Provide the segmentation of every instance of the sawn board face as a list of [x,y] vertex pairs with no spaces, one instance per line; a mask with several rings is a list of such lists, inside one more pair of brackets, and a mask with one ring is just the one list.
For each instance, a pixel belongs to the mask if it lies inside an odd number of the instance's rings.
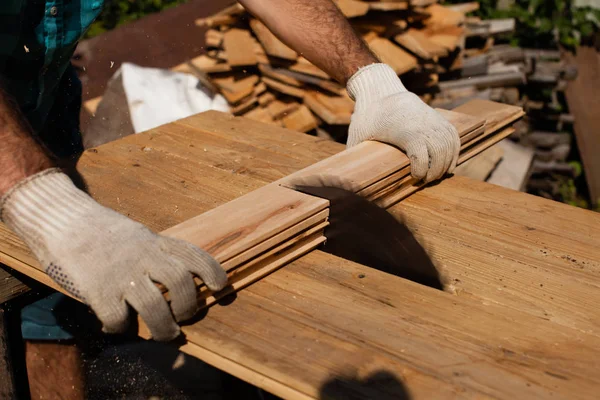
[[[315,250],[240,292],[229,306],[213,306],[201,321],[183,328],[189,342],[181,349],[284,398],[400,398],[406,394],[415,399],[446,398],[596,398],[600,381],[600,349],[598,305],[600,301],[600,219],[597,214],[459,177],[453,177],[413,195],[390,209],[406,220],[454,288],[452,292],[436,291]],[[93,196],[102,203],[161,232],[344,150],[343,145],[215,112],[208,112],[100,147],[84,155],[78,167]],[[4,263],[35,263],[20,241],[7,231],[1,229],[0,254]]]

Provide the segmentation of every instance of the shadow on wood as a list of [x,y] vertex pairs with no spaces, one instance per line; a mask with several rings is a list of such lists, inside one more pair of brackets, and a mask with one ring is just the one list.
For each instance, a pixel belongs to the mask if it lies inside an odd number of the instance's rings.
[[412,399],[404,384],[394,375],[387,371],[382,370],[373,373],[365,379],[349,377],[335,377],[324,384],[321,388],[319,398],[325,400],[350,399],[366,399],[364,398],[383,400],[407,400]]

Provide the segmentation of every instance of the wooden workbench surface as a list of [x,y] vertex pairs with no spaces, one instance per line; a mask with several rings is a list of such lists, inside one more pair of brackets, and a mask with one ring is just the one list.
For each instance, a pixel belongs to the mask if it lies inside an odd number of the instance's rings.
[[[600,385],[600,214],[594,213],[460,177],[454,177],[414,194],[391,210],[407,220],[453,288],[453,293],[434,290],[318,251],[310,253],[240,292],[232,304],[213,306],[202,320],[183,329],[196,346],[183,345],[183,350],[252,383],[287,398],[333,397],[338,398],[570,398],[597,398]],[[101,203],[161,231],[344,149],[343,145],[211,111],[85,152],[77,167],[88,184],[90,193]],[[33,262],[20,242],[0,225],[0,261],[5,262]]]

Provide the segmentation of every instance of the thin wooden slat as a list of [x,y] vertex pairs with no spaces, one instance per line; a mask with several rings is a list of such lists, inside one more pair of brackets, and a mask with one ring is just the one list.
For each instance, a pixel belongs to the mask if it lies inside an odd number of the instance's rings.
[[[422,188],[423,186],[414,179],[407,175],[403,180],[379,193],[369,198],[382,208],[389,208]],[[458,164],[459,165],[504,139],[515,131],[511,127],[503,130],[496,135],[481,143],[464,153],[459,157]]]
[[598,154],[600,147],[600,135],[598,131],[600,124],[600,103],[598,89],[600,82],[599,69],[600,71],[600,55],[594,47],[583,46],[577,49],[576,56],[568,52],[565,56],[567,61],[577,66],[578,72],[576,79],[568,81],[565,94],[570,109],[575,118],[574,129],[579,150],[581,154],[585,176],[590,193],[590,197],[592,205],[600,205],[600,158]]
[[177,225],[163,232],[167,236],[183,239],[205,250],[222,263],[250,248],[307,218],[312,216],[328,207],[328,201],[303,194],[275,184],[270,184],[208,212]]
[[220,292],[213,292],[207,289],[201,291],[199,295],[200,307],[207,307],[214,304],[220,299],[226,296],[242,289],[278,269],[297,258],[302,256],[315,249],[326,241],[323,232],[327,225],[326,223],[322,223],[314,228],[293,238],[289,239],[270,251],[254,260],[243,265],[229,274],[229,286]]

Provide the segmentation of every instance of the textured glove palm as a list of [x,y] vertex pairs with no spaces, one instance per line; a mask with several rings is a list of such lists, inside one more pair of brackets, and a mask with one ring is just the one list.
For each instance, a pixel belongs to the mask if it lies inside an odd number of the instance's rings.
[[452,172],[456,165],[460,148],[460,139],[457,131],[447,120],[412,93],[407,91],[393,70],[385,64],[373,64],[360,69],[348,82],[348,92],[356,103],[350,126],[347,145],[351,147],[367,140],[381,141],[396,146],[407,154],[411,162],[411,173],[414,178],[428,182],[440,178],[447,172]]
[[[156,340],[171,340],[179,334],[179,328],[172,316],[178,321],[189,319],[198,310],[197,295],[193,275],[199,276],[211,290],[220,290],[226,285],[227,277],[220,264],[204,251],[186,242],[152,233],[147,227],[97,203],[85,193],[76,188],[67,176],[55,169],[42,172],[20,183],[7,194],[0,205],[2,220],[25,241],[50,277],[67,291],[90,306],[103,324],[103,329],[113,334],[126,329],[129,304],[141,315]],[[168,288],[171,302],[171,308],[153,282],[160,282]]]

